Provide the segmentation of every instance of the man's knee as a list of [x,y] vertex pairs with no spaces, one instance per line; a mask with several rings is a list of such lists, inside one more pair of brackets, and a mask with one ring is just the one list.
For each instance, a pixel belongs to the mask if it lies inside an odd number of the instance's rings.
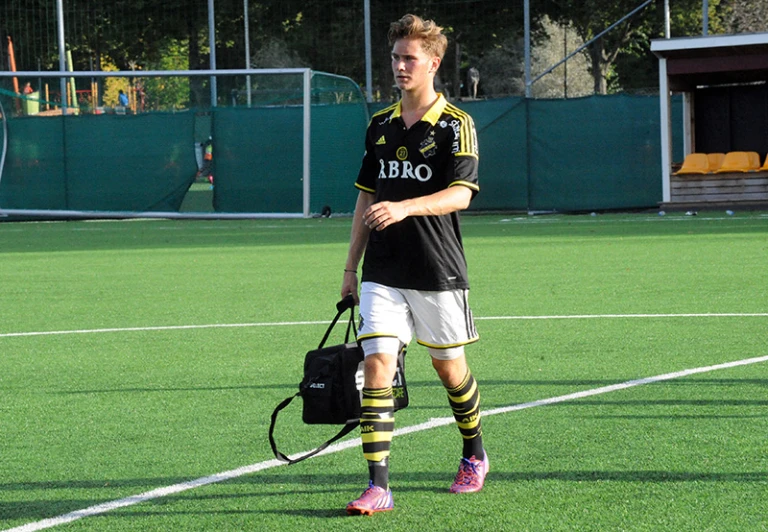
[[458,386],[467,375],[468,368],[464,354],[456,358],[447,360],[432,358],[432,363],[441,381],[445,386],[450,388]]
[[389,354],[379,353],[365,356],[364,371],[364,386],[367,388],[385,388],[392,385],[397,365],[397,357]]

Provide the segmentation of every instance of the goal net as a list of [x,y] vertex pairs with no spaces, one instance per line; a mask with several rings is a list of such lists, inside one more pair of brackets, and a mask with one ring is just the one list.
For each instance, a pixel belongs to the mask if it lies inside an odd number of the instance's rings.
[[369,114],[363,93],[352,79],[306,69],[244,69],[200,71],[67,72],[66,77],[50,72],[0,72],[0,216],[29,217],[305,217],[330,212],[353,212],[356,193],[352,185],[363,149],[362,141]]

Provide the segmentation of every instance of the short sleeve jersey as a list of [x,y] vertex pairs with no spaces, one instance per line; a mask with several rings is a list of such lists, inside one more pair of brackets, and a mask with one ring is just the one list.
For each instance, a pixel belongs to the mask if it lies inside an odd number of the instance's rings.
[[[399,201],[429,195],[453,186],[463,186],[471,189],[473,197],[479,191],[477,170],[478,162],[477,137],[472,117],[446,101],[441,94],[435,103],[420,121],[408,128],[402,119],[400,102],[375,113],[367,130],[365,144],[366,150],[355,186],[361,190],[375,195],[375,201]],[[442,216],[419,216],[409,217],[380,231],[371,231],[364,257],[362,281],[371,281],[398,288],[434,291],[470,288],[460,228],[458,211]]]

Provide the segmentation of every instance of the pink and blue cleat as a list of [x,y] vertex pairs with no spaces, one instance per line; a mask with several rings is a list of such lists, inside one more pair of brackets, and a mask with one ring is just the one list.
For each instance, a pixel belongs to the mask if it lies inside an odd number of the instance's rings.
[[462,458],[460,464],[458,472],[450,489],[450,493],[467,493],[480,491],[483,487],[486,476],[489,470],[489,462],[487,453],[485,453],[483,460],[477,460],[473,455],[470,459]]
[[372,515],[377,512],[392,510],[394,508],[391,490],[382,488],[374,485],[372,481],[369,481],[369,486],[357,500],[351,502],[347,505],[346,510],[348,515]]

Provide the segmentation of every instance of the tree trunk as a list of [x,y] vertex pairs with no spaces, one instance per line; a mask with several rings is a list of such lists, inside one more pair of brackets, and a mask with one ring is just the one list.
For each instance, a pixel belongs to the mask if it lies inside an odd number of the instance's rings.
[[461,97],[461,77],[460,73],[461,63],[461,54],[462,56],[461,44],[457,39],[455,43],[454,51],[455,55],[454,59],[453,86],[453,98],[457,100]]
[[[198,30],[199,30],[195,16],[189,16],[187,24],[189,44],[189,70],[197,70],[201,68],[200,50],[198,39]],[[194,108],[204,106],[204,100],[202,96],[203,92],[203,78],[199,76],[192,76],[190,79],[190,107]]]
[[607,84],[604,67],[608,66],[604,64],[604,55],[602,39],[598,39],[589,45],[589,54],[591,65],[591,70],[594,80],[594,90],[595,94],[607,94]]

